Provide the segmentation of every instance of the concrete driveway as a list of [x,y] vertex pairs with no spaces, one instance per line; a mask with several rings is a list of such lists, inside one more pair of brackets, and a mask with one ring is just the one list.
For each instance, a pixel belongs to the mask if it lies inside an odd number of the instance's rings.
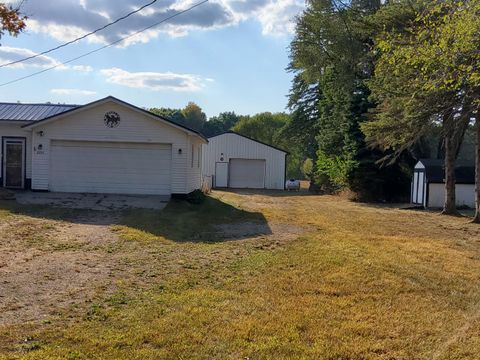
[[159,210],[163,209],[170,200],[170,196],[150,195],[127,195],[105,194],[64,193],[38,192],[24,191],[16,193],[16,199],[18,203],[23,204],[48,205],[52,206],[76,209],[105,210],[123,210],[131,208],[139,208]]

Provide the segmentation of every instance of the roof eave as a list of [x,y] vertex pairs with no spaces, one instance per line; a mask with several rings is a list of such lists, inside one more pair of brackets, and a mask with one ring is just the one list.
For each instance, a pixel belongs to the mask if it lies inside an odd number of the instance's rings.
[[0,119],[0,123],[8,122],[9,123],[21,123],[25,125],[23,126],[21,127],[24,127],[36,121],[32,120],[27,120],[9,119]]
[[288,155],[291,153],[285,150],[271,145],[255,139],[249,137],[231,130],[229,130],[217,135],[209,137],[209,139],[224,135],[229,134],[233,134],[247,139],[258,143],[274,149],[278,151],[282,152]]

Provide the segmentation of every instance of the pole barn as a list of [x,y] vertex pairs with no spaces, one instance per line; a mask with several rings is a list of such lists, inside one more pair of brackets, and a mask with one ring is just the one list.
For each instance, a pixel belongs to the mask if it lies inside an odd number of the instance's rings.
[[286,159],[289,152],[233,132],[228,132],[209,138],[209,143],[203,146],[203,176],[212,178],[213,186],[217,188],[239,188],[262,189],[284,189],[286,178]]

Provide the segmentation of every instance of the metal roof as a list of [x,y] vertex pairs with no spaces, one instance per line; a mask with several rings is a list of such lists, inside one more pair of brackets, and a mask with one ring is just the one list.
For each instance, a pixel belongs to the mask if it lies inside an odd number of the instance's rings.
[[212,138],[228,134],[231,134],[239,136],[247,139],[261,144],[279,151],[289,155],[291,154],[287,151],[278,147],[266,143],[247,136],[236,132],[232,130],[228,130],[230,131],[226,131],[217,135],[211,136],[207,139],[212,139]]
[[21,121],[38,121],[64,112],[79,107],[79,105],[61,104],[51,104],[47,103],[43,104],[33,104],[11,103],[0,103],[0,120]]

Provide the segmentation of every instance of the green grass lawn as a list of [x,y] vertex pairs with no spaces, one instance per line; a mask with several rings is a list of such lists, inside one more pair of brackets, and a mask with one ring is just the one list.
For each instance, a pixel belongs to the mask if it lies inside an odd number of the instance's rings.
[[[238,194],[217,192],[202,206],[173,201],[163,212],[147,211],[130,211],[110,227],[120,240],[111,251],[127,263],[133,274],[129,278],[117,283],[115,292],[102,295],[70,312],[66,311],[47,321],[0,326],[0,348],[5,358],[44,359],[431,359],[480,359],[480,226],[469,224],[466,218],[443,217],[433,213],[359,205],[329,196]],[[255,237],[245,235],[230,239],[217,232],[219,224],[264,224],[272,231]],[[2,209],[0,221],[18,216]],[[41,218],[38,213],[25,215]]]

